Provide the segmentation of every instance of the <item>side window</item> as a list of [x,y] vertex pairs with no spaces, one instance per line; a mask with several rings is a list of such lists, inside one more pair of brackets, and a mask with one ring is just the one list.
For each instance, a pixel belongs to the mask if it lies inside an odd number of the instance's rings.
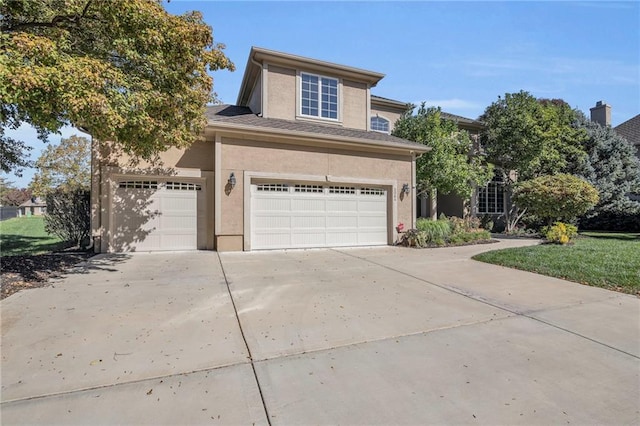
[[386,133],[389,133],[389,120],[386,119],[382,117],[376,116],[372,117],[371,116],[371,120],[370,127],[373,132],[374,131]]

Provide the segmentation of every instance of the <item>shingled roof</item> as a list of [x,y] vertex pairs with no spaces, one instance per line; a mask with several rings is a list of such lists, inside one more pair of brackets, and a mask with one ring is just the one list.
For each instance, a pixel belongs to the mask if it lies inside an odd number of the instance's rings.
[[620,135],[633,145],[640,146],[640,113],[634,117],[630,119],[615,127],[614,130]]
[[247,107],[231,105],[216,105],[207,107],[205,115],[208,120],[208,126],[218,126],[231,128],[259,130],[271,133],[293,133],[308,137],[332,137],[338,141],[344,140],[379,146],[394,148],[402,148],[424,153],[429,149],[424,145],[380,132],[360,130],[331,125],[326,125],[303,121],[296,121],[261,117],[255,114]]

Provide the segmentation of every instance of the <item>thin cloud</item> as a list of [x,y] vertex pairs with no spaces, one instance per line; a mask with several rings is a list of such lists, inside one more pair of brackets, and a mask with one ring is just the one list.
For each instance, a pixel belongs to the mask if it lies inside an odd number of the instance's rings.
[[[426,105],[431,106],[438,106],[444,109],[471,110],[473,110],[484,107],[478,103],[473,101],[460,99],[456,98],[451,99],[431,100],[425,100]],[[421,103],[416,103],[417,106]]]
[[476,77],[495,77],[521,73],[532,73],[540,77],[562,78],[566,81],[580,83],[600,81],[604,78],[610,83],[624,85],[637,85],[639,80],[639,66],[612,60],[600,60],[559,57],[539,57],[537,58],[499,58],[492,60],[485,58],[481,60],[466,61],[467,74]]

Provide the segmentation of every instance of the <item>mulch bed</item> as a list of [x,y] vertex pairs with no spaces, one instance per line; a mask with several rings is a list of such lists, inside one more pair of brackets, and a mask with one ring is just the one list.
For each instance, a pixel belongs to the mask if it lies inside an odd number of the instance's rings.
[[48,279],[62,276],[66,271],[77,264],[86,260],[95,254],[92,252],[62,252],[49,254],[33,255],[4,256],[0,258],[1,270],[0,276],[1,290],[1,300],[21,290],[42,287],[49,285]]

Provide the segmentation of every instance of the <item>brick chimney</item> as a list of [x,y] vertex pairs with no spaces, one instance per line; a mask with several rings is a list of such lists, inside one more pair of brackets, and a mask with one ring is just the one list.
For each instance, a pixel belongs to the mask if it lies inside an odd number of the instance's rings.
[[611,126],[611,106],[606,104],[604,101],[598,101],[595,107],[590,108],[591,121],[599,123],[602,126]]

